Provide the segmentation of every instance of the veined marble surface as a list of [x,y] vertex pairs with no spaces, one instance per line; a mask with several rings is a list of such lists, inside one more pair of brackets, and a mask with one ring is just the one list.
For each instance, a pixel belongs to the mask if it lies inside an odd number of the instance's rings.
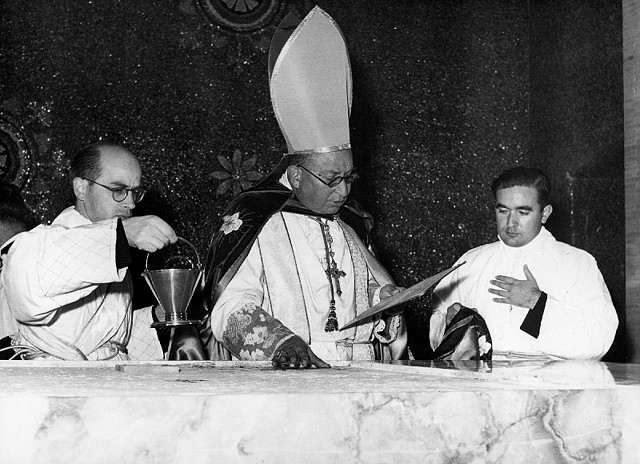
[[525,361],[484,364],[467,363],[435,365],[429,362],[389,363],[339,363],[328,369],[274,371],[268,363],[232,362],[153,362],[149,363],[0,361],[0,464],[25,463],[302,463],[640,463],[640,365],[561,361],[539,362]]

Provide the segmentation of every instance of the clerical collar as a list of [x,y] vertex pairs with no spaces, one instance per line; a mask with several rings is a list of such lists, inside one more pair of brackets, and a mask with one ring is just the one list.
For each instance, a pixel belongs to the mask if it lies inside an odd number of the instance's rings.
[[502,246],[503,247],[510,252],[517,253],[523,253],[528,252],[532,250],[536,250],[548,237],[553,237],[551,233],[543,225],[540,231],[535,238],[525,245],[518,247],[513,247],[506,245],[502,240],[499,235],[498,238]]

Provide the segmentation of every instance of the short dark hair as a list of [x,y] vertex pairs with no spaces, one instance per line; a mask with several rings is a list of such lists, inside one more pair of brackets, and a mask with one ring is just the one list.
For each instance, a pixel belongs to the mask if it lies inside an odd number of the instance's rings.
[[101,159],[101,152],[103,148],[111,147],[124,148],[120,145],[108,142],[97,142],[86,146],[77,153],[71,163],[69,173],[69,179],[72,184],[74,177],[87,178],[93,180],[97,179],[101,174],[102,170]]
[[36,221],[32,213],[26,206],[19,189],[16,185],[3,182],[0,185],[0,223],[13,223],[22,224],[27,230],[36,226]]
[[295,153],[287,155],[289,158],[288,162],[288,166],[293,166],[304,165],[313,155],[314,154],[306,153]]
[[540,169],[518,166],[507,170],[500,174],[492,183],[491,188],[494,198],[496,198],[497,191],[512,187],[521,186],[534,188],[537,192],[537,201],[542,208],[550,204],[551,190],[551,185],[547,176]]

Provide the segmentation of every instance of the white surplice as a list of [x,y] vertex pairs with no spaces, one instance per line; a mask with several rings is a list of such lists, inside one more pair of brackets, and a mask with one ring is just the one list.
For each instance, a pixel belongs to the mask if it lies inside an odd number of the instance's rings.
[[[618,318],[608,290],[594,258],[587,252],[558,241],[543,227],[534,240],[522,247],[510,247],[499,241],[478,247],[465,253],[456,263],[467,262],[443,279],[434,291],[434,313],[431,319],[431,339],[442,328],[447,308],[455,302],[477,310],[486,322],[493,341],[494,355],[547,355],[552,357],[574,359],[600,359],[609,349],[613,341],[618,324]],[[523,268],[526,264],[537,282],[539,289],[548,295],[538,338],[532,336],[519,328],[530,309],[494,302],[495,295],[488,292],[488,288],[496,288],[489,283],[499,274],[522,280],[526,279]]]
[[[240,267],[216,302],[210,317],[212,331],[217,340],[222,340],[229,316],[249,304],[253,304],[278,318],[282,307],[288,305],[291,309],[286,312],[290,315],[294,312],[301,320],[302,331],[288,325],[295,333],[307,332],[309,344],[315,354],[325,361],[344,359],[340,341],[354,338],[355,329],[329,332],[324,330],[328,315],[331,296],[331,287],[326,272],[327,267],[326,252],[322,229],[316,219],[306,215],[283,212],[276,214],[269,219]],[[347,237],[339,220],[321,220],[328,225],[332,241],[331,246],[338,269],[344,272],[345,276],[340,278],[341,295],[334,294],[338,324],[340,328],[356,316],[357,284],[354,280],[354,264]],[[292,253],[291,261],[286,268],[288,273],[280,278],[268,281],[270,263],[264,260],[284,259],[280,257],[266,257],[276,243],[291,243]],[[298,301],[284,301],[273,304],[279,297],[279,285],[285,286],[288,295],[292,286],[300,286],[302,299]],[[371,286],[372,292],[365,305],[379,302],[380,286],[371,277],[366,281],[368,272],[364,263],[365,286]],[[364,337],[369,342],[374,339],[376,330],[381,330],[385,326],[369,324],[368,334],[355,335],[356,339]],[[284,227],[279,235],[271,225],[276,221],[283,221]],[[374,359],[374,351],[368,350],[364,356],[368,359]],[[291,188],[284,174],[280,181],[286,186]]]
[[[63,211],[50,226],[41,225],[30,231],[17,235],[3,260],[4,264],[0,277],[0,311],[10,311],[2,316],[4,335],[17,329],[14,339],[17,343],[41,350],[44,357],[75,360],[85,359],[96,360],[112,358],[127,360],[128,356],[117,349],[118,345],[125,347],[129,341],[132,329],[132,285],[127,268],[117,269],[116,264],[117,218],[93,223],[70,207]],[[11,318],[15,325],[7,328]]]

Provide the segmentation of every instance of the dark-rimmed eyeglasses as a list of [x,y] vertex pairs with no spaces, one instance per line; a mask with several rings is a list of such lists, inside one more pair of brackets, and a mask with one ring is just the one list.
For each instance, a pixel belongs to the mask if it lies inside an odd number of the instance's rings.
[[93,183],[102,187],[112,192],[112,196],[114,201],[119,202],[123,202],[127,197],[130,191],[132,196],[134,203],[138,203],[142,200],[146,193],[146,189],[139,187],[130,188],[124,187],[113,187],[105,185],[99,183],[94,180],[82,177],[83,179]]
[[334,178],[329,181],[326,181],[302,165],[296,165],[303,169],[321,182],[325,185],[331,188],[334,188],[340,185],[344,181],[346,184],[350,184],[356,181],[359,177],[357,172],[353,171],[346,176],[339,176]]

